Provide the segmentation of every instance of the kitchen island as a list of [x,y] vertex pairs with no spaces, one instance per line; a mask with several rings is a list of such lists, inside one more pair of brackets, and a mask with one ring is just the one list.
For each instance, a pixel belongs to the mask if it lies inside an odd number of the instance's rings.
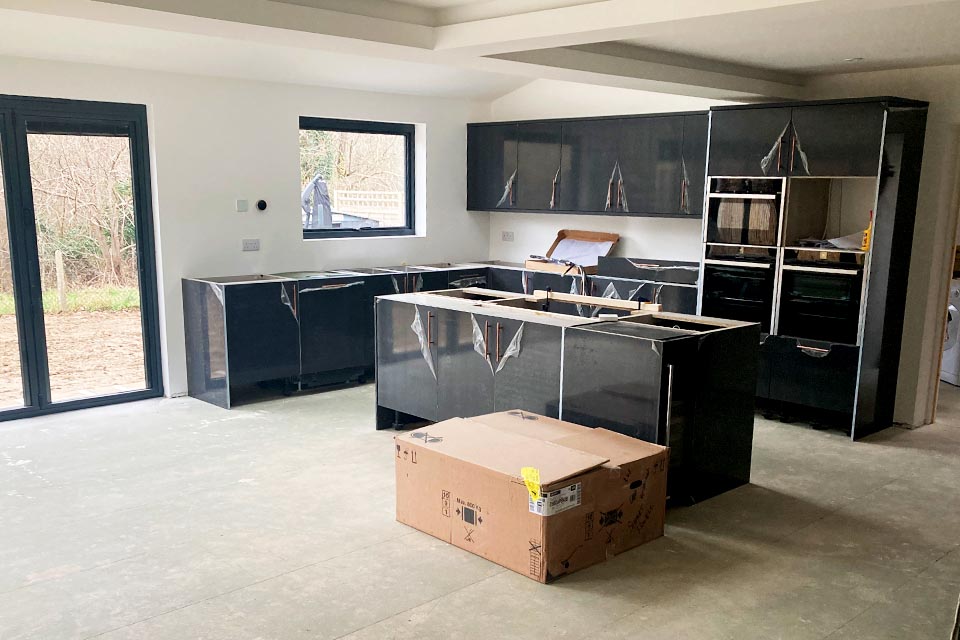
[[[703,499],[749,481],[759,329],[757,324],[670,313],[638,311],[626,301],[537,292],[534,296],[473,289],[380,296],[377,300],[377,428],[388,428],[507,410],[529,411],[593,427],[602,427],[671,448],[671,497],[676,503]],[[579,307],[578,314],[556,311]]]

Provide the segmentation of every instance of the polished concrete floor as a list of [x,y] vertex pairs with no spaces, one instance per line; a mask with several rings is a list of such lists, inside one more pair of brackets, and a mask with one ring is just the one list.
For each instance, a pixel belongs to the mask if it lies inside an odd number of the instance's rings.
[[752,484],[696,506],[669,512],[665,537],[546,587],[394,522],[392,433],[373,430],[371,386],[252,404],[229,412],[188,399],[163,400],[0,424],[0,638],[56,639],[65,638],[216,640],[330,638],[610,638],[751,639],[794,638],[947,639],[960,594],[960,392],[944,390],[940,423],[916,430],[892,429],[856,445],[838,434],[758,420]]

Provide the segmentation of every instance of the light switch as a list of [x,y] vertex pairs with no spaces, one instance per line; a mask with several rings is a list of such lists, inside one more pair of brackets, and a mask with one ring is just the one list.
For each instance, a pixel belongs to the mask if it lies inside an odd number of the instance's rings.
[[260,239],[242,239],[242,251],[246,252],[251,251],[260,251]]
[[236,202],[236,212],[241,213],[247,212],[249,209],[249,204],[248,200],[242,199],[238,199]]

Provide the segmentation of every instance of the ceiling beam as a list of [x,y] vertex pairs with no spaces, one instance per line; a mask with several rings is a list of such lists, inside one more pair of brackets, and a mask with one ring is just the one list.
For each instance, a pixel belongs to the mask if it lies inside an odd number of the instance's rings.
[[606,55],[576,49],[562,48],[518,52],[477,59],[475,68],[498,72],[569,81],[721,100],[748,101],[774,99],[801,99],[805,92],[802,85],[741,76],[653,62]]
[[675,0],[657,2],[649,0],[604,0],[587,4],[536,11],[436,27],[436,50],[457,50],[465,54],[487,56],[520,51],[630,39],[641,34],[643,29],[655,24],[734,13],[812,4],[830,4],[825,0]]

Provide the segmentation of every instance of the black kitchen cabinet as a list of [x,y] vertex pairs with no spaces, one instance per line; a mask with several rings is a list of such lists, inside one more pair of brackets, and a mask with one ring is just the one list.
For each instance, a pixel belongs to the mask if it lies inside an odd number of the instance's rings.
[[518,268],[510,268],[491,266],[488,271],[488,281],[487,288],[502,291],[514,293],[526,293],[524,290],[524,273],[522,269]]
[[561,123],[557,121],[520,123],[518,127],[518,168],[515,192],[515,208],[520,210],[537,211],[548,211],[554,209],[555,196],[559,188],[561,149]]
[[517,170],[518,144],[518,128],[516,124],[486,124],[482,125],[469,125],[467,135],[467,153],[468,157],[467,170],[467,208],[471,210],[486,211],[512,208],[515,203],[515,185]]
[[490,318],[497,321],[493,342],[493,365],[495,373],[494,394],[494,411],[503,411],[517,408],[556,418],[558,414],[557,399],[560,393],[562,327],[504,318]]
[[496,320],[456,310],[437,309],[440,342],[438,355],[439,421],[454,417],[468,417],[494,412],[494,372],[492,363]]
[[379,345],[390,344],[389,348],[377,348],[377,406],[429,420],[437,420],[439,412],[438,401],[438,316],[437,309],[393,301],[388,298],[380,298],[376,304],[377,338]]
[[794,107],[792,111],[793,135],[789,157],[790,174],[796,176],[856,176],[877,177],[879,168],[885,110],[882,103],[837,104]]
[[634,212],[642,214],[676,214],[680,211],[683,188],[682,156],[683,138],[683,117],[676,116],[627,118],[622,120],[619,159],[621,182],[614,186],[617,209],[623,212]]
[[560,182],[555,209],[562,211],[589,211],[598,212],[616,210],[616,189],[620,180],[616,170],[621,129],[620,119],[570,120],[562,124],[562,148]]
[[366,291],[366,280],[361,276],[360,277],[299,279],[297,312],[299,317],[301,375],[303,381],[306,377],[320,375],[340,378],[362,377],[367,366],[368,343],[366,323],[361,323],[357,320],[371,314],[368,308],[369,298]]
[[563,420],[592,425],[671,447],[669,489],[673,502],[699,501],[750,481],[754,399],[759,327],[669,314],[658,314],[593,325],[568,328],[564,340]]
[[680,213],[687,214],[695,217],[703,215],[703,196],[705,186],[709,117],[706,113],[683,116],[683,130],[682,163],[683,187],[680,202]]
[[259,275],[214,278],[186,279],[182,282],[188,370],[188,388],[190,395],[226,408],[233,404],[232,390],[237,386],[273,380],[297,379],[300,369],[297,284],[295,280]]
[[790,107],[768,108],[759,107],[742,109],[720,109],[711,111],[709,158],[709,175],[743,177],[784,176],[789,172],[789,147],[791,112]]
[[853,345],[844,345],[769,335],[762,347],[777,363],[777,369],[771,374],[768,399],[848,414],[852,409],[856,392],[859,348]]

